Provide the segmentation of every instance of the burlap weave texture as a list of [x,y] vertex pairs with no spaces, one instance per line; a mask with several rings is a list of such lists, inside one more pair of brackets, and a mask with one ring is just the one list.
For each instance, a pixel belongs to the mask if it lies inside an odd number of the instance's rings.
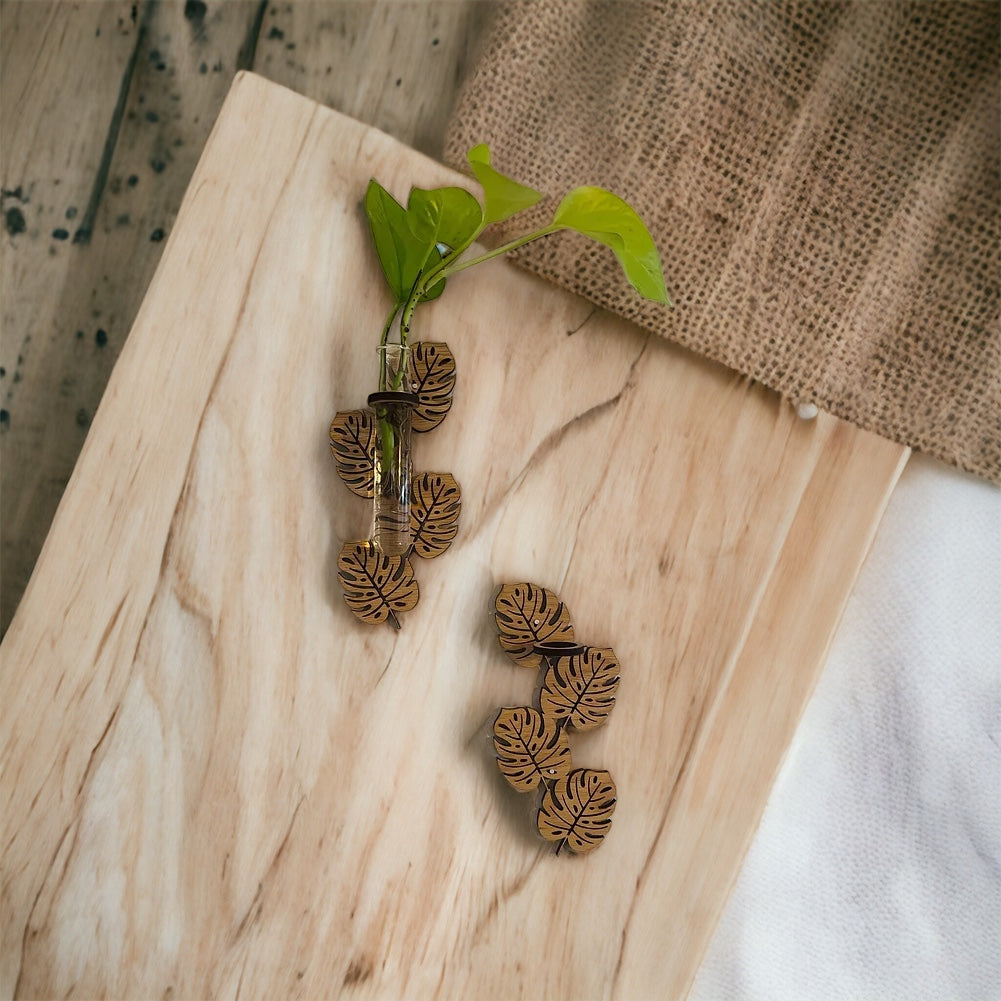
[[470,145],[489,142],[496,167],[554,197],[581,183],[599,184],[628,197],[654,233],[675,307],[669,310],[646,303],[631,291],[608,250],[566,234],[526,247],[520,260],[538,273],[778,391],[996,481],[1001,481],[1001,262],[1001,91],[999,3],[991,2],[792,2],[737,0],[661,3],[536,0],[501,4],[485,50],[455,110],[445,158],[460,166]]

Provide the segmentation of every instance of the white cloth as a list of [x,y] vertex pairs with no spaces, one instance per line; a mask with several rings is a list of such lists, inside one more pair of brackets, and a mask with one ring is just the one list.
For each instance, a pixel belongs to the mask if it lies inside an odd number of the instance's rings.
[[847,607],[824,672],[795,737],[738,880],[694,985],[691,1001],[869,1001],[987,1001],[1001,998],[1001,490],[917,455],[907,465]]

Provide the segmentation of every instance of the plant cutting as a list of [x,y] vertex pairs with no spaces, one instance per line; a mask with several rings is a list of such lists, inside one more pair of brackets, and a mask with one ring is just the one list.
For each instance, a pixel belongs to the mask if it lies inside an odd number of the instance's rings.
[[[379,394],[408,391],[408,354],[415,313],[419,305],[440,297],[450,276],[563,230],[575,231],[608,246],[616,255],[630,283],[643,297],[665,304],[669,302],[656,246],[644,223],[626,201],[606,189],[590,186],[574,188],[561,200],[550,223],[524,233],[491,250],[472,255],[466,253],[489,226],[504,221],[539,202],[541,193],[502,174],[492,166],[488,146],[481,144],[468,151],[467,160],[484,193],[482,203],[466,189],[452,186],[429,190],[412,188],[405,208],[375,180],[370,181],[365,198],[365,208],[377,252],[393,301],[379,340]],[[389,409],[413,406],[408,400],[382,400],[373,405],[386,407],[386,414],[378,412],[376,475],[376,545],[381,540],[379,506],[387,494],[399,493],[399,484],[395,479],[401,430],[397,425],[400,414]],[[401,521],[398,504],[388,504],[393,510],[380,520],[395,525]]]
[[367,398],[370,410],[338,413],[331,427],[331,444],[341,477],[352,491],[374,500],[373,534],[368,542],[346,544],[338,564],[349,606],[363,621],[397,621],[395,612],[410,610],[418,599],[412,572],[403,566],[409,555],[439,555],[455,535],[460,504],[458,486],[449,474],[424,474],[447,479],[440,493],[425,489],[413,495],[410,449],[411,431],[427,431],[437,426],[449,411],[456,367],[447,344],[411,340],[417,308],[441,296],[451,276],[560,231],[575,231],[612,249],[635,291],[654,302],[669,304],[656,245],[642,220],[626,201],[606,189],[590,186],[576,187],[561,199],[550,222],[525,232],[492,249],[477,252],[472,247],[488,227],[505,221],[540,202],[542,194],[494,169],[487,145],[481,144],[468,151],[468,163],[483,192],[482,201],[460,186],[410,190],[405,207],[374,179],[368,185],[363,203],[375,246],[393,300],[378,341],[378,390]]
[[[462,256],[490,225],[501,222],[538,203],[541,193],[502,174],[492,167],[488,146],[481,144],[468,151],[468,162],[483,191],[483,205],[464,188],[412,189],[405,209],[375,180],[370,181],[365,199],[365,208],[378,255],[394,300],[382,332],[380,346],[386,346],[395,327],[400,346],[407,347],[415,310],[422,303],[439,297],[449,276],[512,251],[528,243],[564,230],[573,230],[612,248],[632,286],[644,297],[664,304],[669,303],[656,245],[639,216],[621,197],[599,187],[587,186],[575,188],[563,198],[549,224],[523,234],[494,249],[471,257]],[[389,374],[384,366],[380,371],[380,389]],[[400,387],[398,372],[393,378]]]

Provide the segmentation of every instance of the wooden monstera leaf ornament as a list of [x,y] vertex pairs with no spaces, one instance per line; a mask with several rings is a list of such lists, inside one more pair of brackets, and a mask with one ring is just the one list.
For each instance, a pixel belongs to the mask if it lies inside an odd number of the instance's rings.
[[513,788],[520,792],[530,792],[544,782],[551,782],[568,774],[571,767],[570,747],[565,732],[541,713],[529,707],[501,709],[494,723],[493,736],[499,769]]
[[455,360],[447,344],[443,342],[418,342],[412,348],[411,387],[418,397],[418,403],[412,416],[414,432],[426,432],[435,428],[443,421],[452,405],[452,398],[456,380],[456,369]]
[[555,593],[548,589],[531,583],[504,584],[495,598],[495,619],[499,632],[499,642],[506,653],[520,665],[537,669],[543,657],[535,649],[538,644],[546,642],[573,642],[574,632],[568,609]]
[[619,666],[613,650],[590,647],[581,654],[549,658],[549,665],[546,671],[540,695],[541,708],[545,715],[580,731],[594,729],[605,722],[615,703],[615,694],[619,681]]
[[433,558],[441,555],[448,549],[457,534],[461,503],[460,487],[450,473],[424,473],[413,480],[410,516],[413,550],[415,554],[424,558]]
[[351,411],[337,412],[330,426],[329,435],[331,452],[335,460],[338,473],[348,489],[357,495],[369,499],[373,498],[374,465],[376,434],[374,415],[371,410],[360,409]]
[[[410,483],[410,508],[407,517],[410,527],[410,549],[402,555],[386,555],[371,541],[346,542],[338,559],[338,576],[343,587],[345,602],[358,619],[366,623],[389,622],[399,629],[397,613],[411,610],[418,601],[418,589],[409,557],[414,554],[427,560],[442,555],[456,538],[461,507],[461,490],[451,473],[425,473],[414,476]],[[330,449],[339,475],[350,491],[363,498],[372,499],[375,493],[375,463],[380,431],[376,415],[370,408],[338,412],[329,426]],[[428,432],[441,424],[451,407],[456,378],[455,358],[444,342],[419,342],[411,346],[412,361],[407,383],[417,399],[411,414],[411,425],[414,431]]]
[[609,772],[604,770],[576,769],[557,781],[545,791],[537,817],[538,830],[545,839],[556,844],[557,855],[564,846],[578,854],[590,852],[600,844],[609,830],[616,801],[616,787]]
[[398,629],[399,623],[396,613],[412,610],[417,604],[419,591],[412,567],[405,556],[385,556],[368,542],[345,542],[338,560],[338,576],[343,587],[345,600],[352,612],[365,623],[377,623],[389,621]]
[[498,769],[518,792],[543,791],[536,815],[540,836],[556,845],[557,854],[565,847],[578,854],[589,852],[600,844],[610,827],[616,800],[616,787],[608,770],[572,768],[567,729],[586,731],[604,725],[613,707],[619,682],[619,662],[611,648],[588,647],[576,641],[568,609],[555,593],[534,583],[503,584],[495,599],[495,616],[501,648],[518,664],[532,668],[542,665],[543,675],[538,707],[502,708],[494,723],[494,744]]

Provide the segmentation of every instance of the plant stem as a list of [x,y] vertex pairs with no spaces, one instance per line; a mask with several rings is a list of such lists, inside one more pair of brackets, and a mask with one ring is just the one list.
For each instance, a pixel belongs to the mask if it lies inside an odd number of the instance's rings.
[[[382,336],[378,338],[379,347],[384,347],[389,339],[389,332],[392,328],[392,322],[396,317],[396,313],[399,312],[399,306],[394,305],[385,322],[382,328]],[[378,386],[380,390],[385,383],[385,351],[378,351]]]
[[487,223],[481,222],[472,234],[460,245],[456,247],[438,261],[426,274],[422,283],[422,295],[435,285],[443,270],[455,262],[479,237],[487,227]]
[[[446,264],[438,270],[434,270],[429,274],[429,278],[445,278],[475,265],[505,254],[539,238],[546,236],[566,228],[556,224],[551,224],[547,226],[517,238],[499,247],[484,254],[453,264]],[[435,283],[428,281],[423,284],[422,291],[426,292],[428,287]]]
[[424,292],[422,280],[423,272],[418,272],[411,289],[409,297],[403,307],[400,322],[400,343],[403,348],[407,346],[413,314]]
[[407,346],[413,315],[422,293],[419,280],[402,310],[400,325],[400,342],[403,347]]
[[394,321],[400,308],[395,304],[387,319],[383,328],[380,340],[380,346],[385,346],[388,341],[388,337]]
[[379,430],[381,438],[381,444],[383,463],[383,469],[391,462],[395,447],[395,437],[394,430],[388,418],[379,417]]
[[535,240],[566,228],[561,225],[551,224],[515,239],[495,249],[460,262],[458,258],[475,240],[485,227],[481,226],[465,245],[445,256],[425,274],[419,276],[403,309],[400,324],[400,342],[405,346],[408,340],[413,314],[422,297],[437,283],[446,279],[451,275],[507,253]]

